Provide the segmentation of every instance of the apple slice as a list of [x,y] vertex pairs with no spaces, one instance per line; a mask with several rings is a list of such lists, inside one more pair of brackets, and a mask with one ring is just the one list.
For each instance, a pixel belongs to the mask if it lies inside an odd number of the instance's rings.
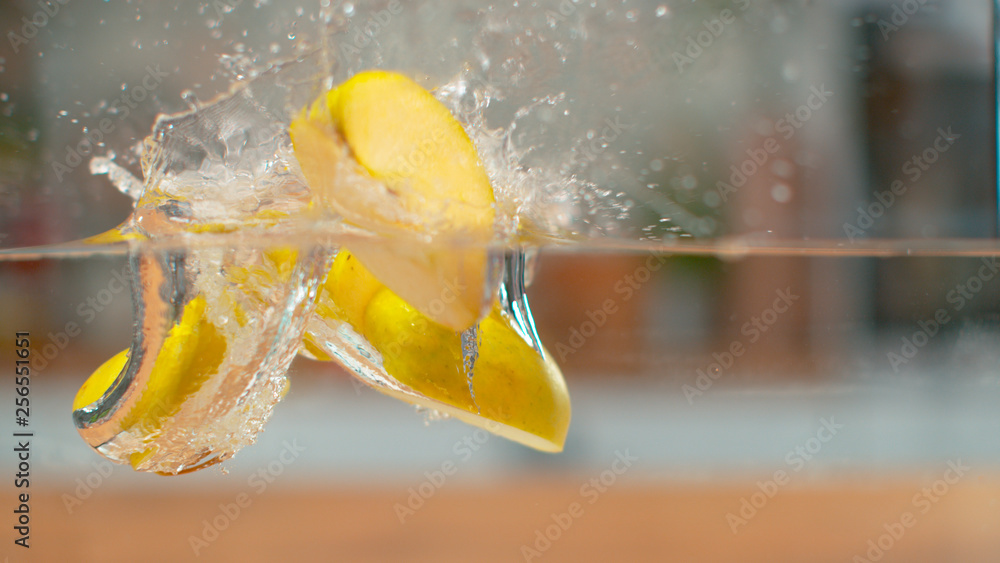
[[390,71],[367,71],[358,74],[321,97],[290,124],[290,134],[300,168],[318,200],[356,226],[380,235],[379,240],[352,242],[349,250],[381,281],[411,305],[435,321],[456,330],[467,329],[488,312],[493,291],[488,286],[488,245],[494,233],[494,193],[474,146],[461,125],[433,95],[407,77]]

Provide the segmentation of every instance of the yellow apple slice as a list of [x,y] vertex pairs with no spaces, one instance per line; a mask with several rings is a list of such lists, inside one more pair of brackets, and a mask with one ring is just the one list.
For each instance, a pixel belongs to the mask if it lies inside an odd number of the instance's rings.
[[492,238],[495,216],[493,191],[474,146],[461,125],[433,95],[407,77],[392,71],[367,71],[358,74],[321,97],[290,124],[290,134],[299,166],[316,197],[351,223],[382,236],[379,241],[350,243],[351,252],[380,280],[412,306],[439,323],[456,330],[466,330],[490,309],[487,245]]
[[[227,341],[215,325],[205,317],[206,299],[198,295],[184,306],[180,321],[170,329],[153,365],[148,384],[131,406],[117,421],[119,432],[128,432],[140,436],[155,437],[166,419],[176,414],[185,400],[197,392],[205,382],[217,372],[227,352]],[[130,349],[126,349],[103,364],[86,380],[74,399],[73,410],[80,410],[96,403],[111,390],[130,360]],[[127,453],[130,464],[137,469],[155,450],[155,446],[138,448]]]
[[[471,380],[465,362],[461,333],[435,322],[418,311],[380,282],[349,251],[341,250],[318,296],[316,313],[347,323],[381,355],[382,369],[401,386],[376,385],[362,377],[377,390],[405,401],[444,412],[473,425],[542,451],[555,452],[562,450],[571,417],[569,396],[561,371],[548,353],[535,351],[513,328],[511,319],[496,306],[477,326],[479,346]],[[330,359],[324,348],[324,337],[314,329],[325,325],[319,323],[308,326],[304,346],[316,359]]]

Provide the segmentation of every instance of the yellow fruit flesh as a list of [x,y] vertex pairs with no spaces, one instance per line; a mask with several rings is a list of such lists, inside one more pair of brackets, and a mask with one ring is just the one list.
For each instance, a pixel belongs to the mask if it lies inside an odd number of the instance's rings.
[[[537,353],[518,334],[495,304],[479,325],[480,345],[471,388],[463,364],[460,332],[478,322],[483,313],[487,258],[484,246],[493,234],[493,190],[468,137],[446,108],[419,86],[399,74],[378,71],[361,73],[323,97],[290,126],[296,155],[315,196],[352,222],[376,232],[404,233],[401,238],[362,244],[339,253],[317,297],[315,315],[345,321],[383,355],[386,372],[413,392],[378,389],[408,402],[422,404],[542,451],[561,451],[570,419],[569,397],[561,373],[547,353]],[[147,386],[124,419],[122,430],[137,430],[155,436],[165,421],[217,371],[227,352],[227,339],[205,317],[206,302],[200,295],[186,305],[179,322],[171,328],[156,359]],[[266,268],[230,268],[228,276],[250,296],[265,300],[269,285],[287,282],[296,254],[280,248],[265,255],[277,274],[275,279]],[[106,362],[84,383],[74,402],[74,410],[94,404],[111,388],[130,360],[128,349]],[[434,236],[463,239],[472,249],[443,249],[407,239],[406,233],[425,235],[428,223]],[[363,190],[374,186],[388,189],[383,195],[403,211],[392,216],[380,212],[387,200],[369,197]],[[302,346],[318,359],[330,360],[317,336],[306,332]],[[344,186],[341,180],[346,165],[374,182]],[[156,450],[133,451],[130,462],[137,467]],[[235,311],[237,321],[242,327],[241,308],[220,304]],[[114,242],[114,236],[95,237],[93,242]],[[433,217],[426,225],[416,219]],[[449,290],[456,296],[442,300]]]
[[[402,74],[382,71],[361,72],[320,98],[291,123],[289,131],[300,168],[317,198],[350,222],[385,237],[373,242],[356,241],[349,248],[375,276],[425,315],[457,331],[472,326],[489,307],[482,290],[487,282],[487,245],[492,238],[495,217],[493,191],[473,144],[458,121],[430,93]],[[416,236],[431,237],[443,246],[414,241]]]
[[561,451],[571,415],[568,392],[560,371],[547,353],[543,356],[531,348],[512,327],[511,322],[496,306],[479,324],[479,349],[471,383],[464,368],[460,333],[436,323],[416,310],[372,276],[348,251],[342,250],[337,257],[318,298],[318,311],[323,307],[364,337],[382,356],[384,369],[389,375],[415,392],[408,394],[381,387],[375,388],[405,401],[437,409],[469,423],[543,451]]
[[96,402],[109,390],[128,362],[130,349],[125,349],[108,360],[97,369],[82,385],[75,397],[72,409],[78,410]]
[[393,72],[371,71],[357,74],[327,95],[325,100],[335,127],[346,140],[355,158],[375,178],[386,184],[401,198],[404,206],[426,219],[440,214],[442,204],[452,202],[469,205],[480,212],[467,215],[451,214],[447,219],[458,229],[492,232],[494,196],[487,176],[479,161],[475,148],[460,124],[442,104],[423,88],[405,76]]
[[[217,372],[227,352],[227,341],[215,325],[205,317],[206,300],[199,295],[185,305],[180,321],[171,328],[157,356],[147,385],[128,413],[120,420],[121,431],[134,432],[154,438],[167,418],[177,413],[185,400],[197,392],[205,382]],[[96,402],[110,389],[129,361],[130,350],[125,350],[106,362],[91,375],[78,392],[73,404],[73,409],[81,409]],[[130,462],[135,467],[156,450],[145,449],[132,452]]]
[[[384,371],[414,392],[402,393],[382,386],[374,388],[401,399],[433,408],[546,452],[561,450],[571,416],[568,395],[561,373],[551,358],[530,348],[495,305],[484,310],[487,258],[484,246],[493,235],[494,193],[471,140],[446,107],[409,78],[393,72],[371,71],[358,74],[320,98],[290,126],[296,157],[312,189],[348,220],[376,232],[391,227],[425,234],[428,229],[462,241],[468,247],[435,249],[416,241],[385,239],[368,244],[353,243],[338,255],[318,297],[316,315],[345,321],[382,354]],[[478,328],[481,342],[471,386],[463,364],[461,333],[487,313]],[[303,346],[316,359],[330,359],[318,338],[307,332]],[[395,205],[418,219],[407,224],[407,215],[390,215],[383,209]],[[344,181],[358,173],[377,181],[372,183]]]

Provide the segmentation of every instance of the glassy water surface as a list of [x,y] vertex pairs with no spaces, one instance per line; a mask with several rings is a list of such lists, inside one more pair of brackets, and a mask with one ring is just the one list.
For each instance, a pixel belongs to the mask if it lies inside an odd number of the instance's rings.
[[[689,533],[670,535],[677,551],[718,561],[729,556],[702,546],[724,541],[748,560],[788,548],[789,558],[874,556],[870,546],[908,510],[925,527],[877,548],[903,560],[982,560],[997,549],[998,390],[995,135],[993,119],[991,8],[987,3],[926,4],[912,14],[890,2],[552,2],[499,4],[394,2],[227,3],[175,8],[137,1],[86,10],[70,5],[0,63],[0,107],[4,128],[0,198],[0,293],[2,328],[35,334],[37,396],[51,440],[39,464],[62,520],[74,521],[62,504],[98,458],[76,436],[70,415],[73,392],[92,369],[127,345],[144,300],[127,298],[135,271],[177,272],[173,293],[148,296],[149,302],[182,304],[188,291],[221,300],[233,290],[217,272],[261,262],[278,243],[302,253],[288,284],[276,284],[260,308],[267,321],[232,344],[231,362],[260,366],[233,390],[258,382],[275,401],[283,388],[266,374],[291,363],[290,388],[258,442],[224,465],[243,483],[297,437],[309,449],[286,470],[310,490],[337,490],[360,483],[387,494],[383,514],[397,526],[395,507],[446,461],[458,463],[455,489],[485,483],[519,492],[518,475],[572,483],[562,497],[522,511],[532,524],[521,533],[507,520],[491,550],[524,559],[522,544],[558,559],[585,542],[568,534],[543,551],[533,532],[574,499],[583,503],[601,537],[625,539],[623,520],[580,489],[626,449],[639,460],[604,497],[614,504],[629,487],[648,493],[696,491],[705,510]],[[564,454],[546,457],[496,439],[486,442],[457,422],[430,423],[355,386],[325,364],[295,359],[292,343],[271,354],[252,343],[305,329],[294,320],[335,249],[371,235],[346,228],[336,215],[312,216],[286,131],[291,119],[321,91],[373,66],[403,71],[428,88],[459,118],[479,151],[496,192],[499,216],[491,253],[530,249],[525,279],[538,335],[567,377],[575,415]],[[147,242],[67,243],[111,229],[132,213],[132,201],[152,186],[170,196],[138,211]],[[219,473],[195,474],[179,485],[162,485],[116,469],[106,489],[127,496],[162,487],[218,487]],[[173,543],[182,555],[212,506],[200,506]],[[933,487],[958,460],[972,468],[945,491]],[[636,560],[664,554],[667,544],[638,540]],[[292,217],[277,224],[255,221],[266,210]],[[232,431],[234,423],[220,419],[204,439]],[[190,233],[209,222],[233,227],[216,233]],[[33,15],[6,7],[11,23]],[[436,241],[461,253],[463,240]],[[653,511],[652,522],[670,522],[671,514]],[[789,478],[768,495],[779,470]],[[240,418],[260,425],[270,412]]]

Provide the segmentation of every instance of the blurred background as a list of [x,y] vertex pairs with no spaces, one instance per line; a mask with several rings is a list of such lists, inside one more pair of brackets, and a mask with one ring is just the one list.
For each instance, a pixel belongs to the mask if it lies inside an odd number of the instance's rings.
[[[90,156],[101,154],[141,178],[140,145],[158,114],[181,111],[215,97],[269,63],[325,44],[342,73],[375,66],[408,70],[432,87],[471,67],[483,86],[504,94],[484,115],[486,127],[505,128],[529,180],[519,187],[545,194],[528,213],[539,230],[581,242],[540,250],[529,294],[542,340],[564,369],[575,416],[563,454],[540,454],[453,421],[428,421],[411,407],[367,390],[337,368],[300,359],[292,366],[291,389],[258,441],[218,469],[167,479],[107,463],[78,438],[69,415],[72,397],[89,372],[130,342],[132,314],[124,256],[0,262],[0,361],[13,367],[15,330],[33,337],[31,550],[13,546],[13,480],[7,480],[4,554],[12,561],[338,560],[342,561],[994,561],[1000,550],[1000,268],[996,260],[997,212],[994,8],[988,1],[848,0],[821,3],[777,0],[534,2],[367,2],[220,0],[175,6],[147,1],[10,1],[0,10],[0,248],[59,243],[103,232],[127,218],[132,201],[89,167]],[[4,425],[0,469],[15,474],[13,384],[0,386]],[[701,241],[734,253],[636,252],[635,244],[682,245]],[[935,248],[934,256],[880,251]],[[754,255],[744,245],[787,250]],[[789,240],[813,249],[790,251]]]

